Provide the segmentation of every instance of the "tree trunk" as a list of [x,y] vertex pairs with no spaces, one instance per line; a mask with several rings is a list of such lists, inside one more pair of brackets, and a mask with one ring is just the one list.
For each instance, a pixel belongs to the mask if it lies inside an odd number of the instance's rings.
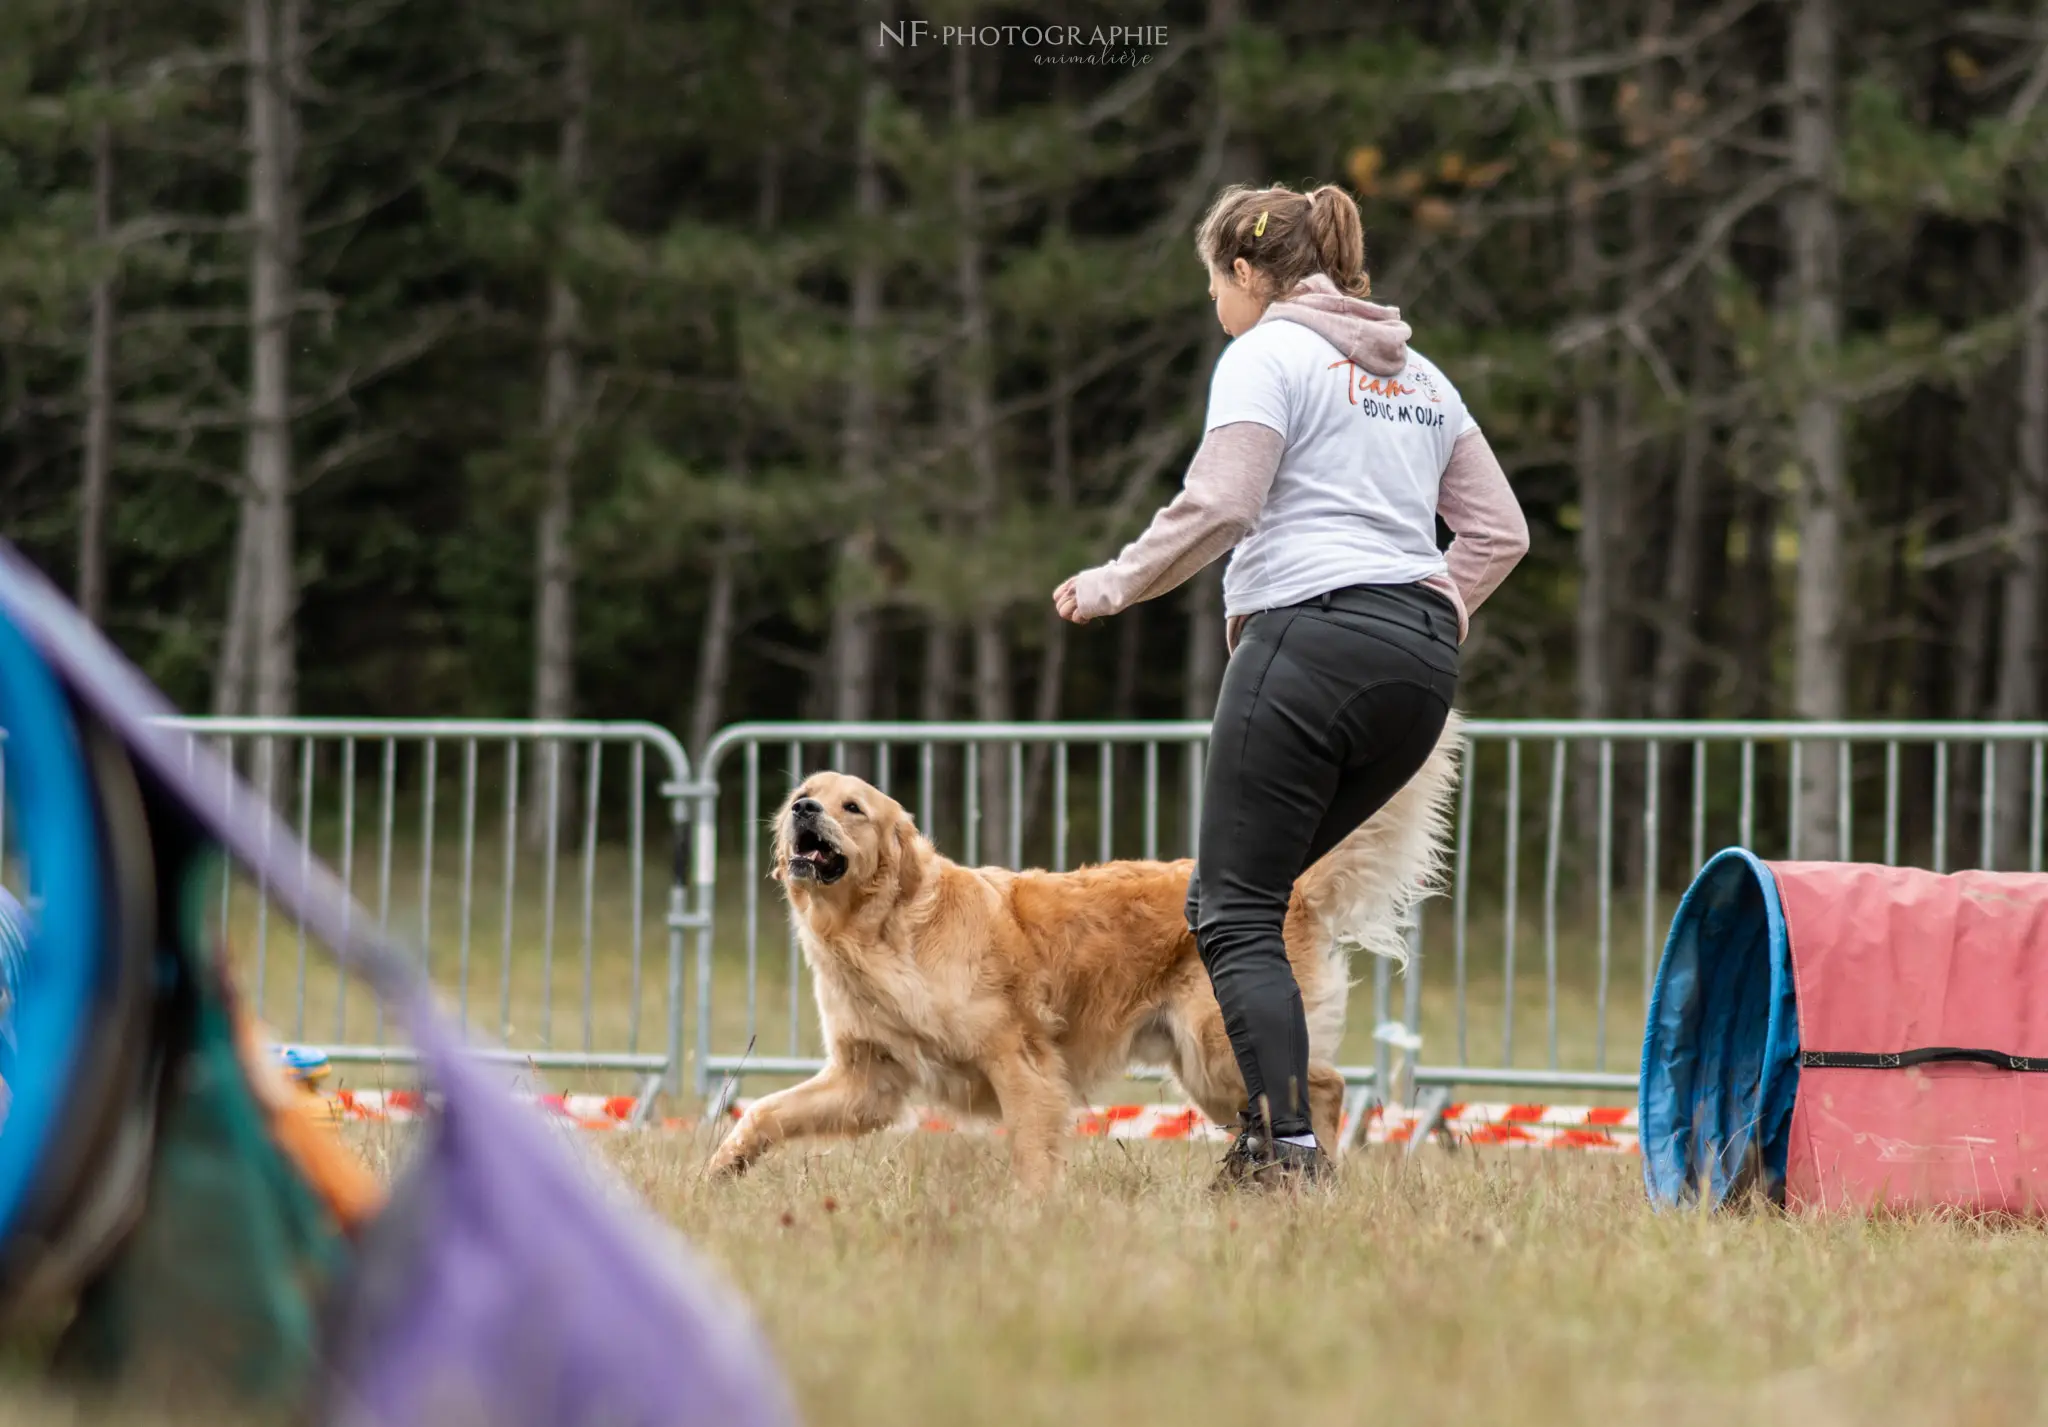
[[[1663,612],[1650,691],[1650,707],[1654,718],[1668,720],[1683,717],[1697,641],[1702,640],[1703,592],[1701,576],[1706,557],[1708,485],[1714,426],[1696,411],[1689,416],[1681,440],[1678,470],[1672,505],[1670,550],[1661,589]],[[1710,390],[1714,359],[1713,330],[1704,303],[1694,311],[1693,358],[1688,378],[1693,392]]]
[[[1614,362],[1603,344],[1581,352],[1570,368],[1574,399],[1574,453],[1579,524],[1576,534],[1578,585],[1574,625],[1574,706],[1580,719],[1601,719],[1615,714],[1613,672],[1616,666],[1612,556],[1609,406]],[[1561,136],[1573,148],[1566,180],[1566,284],[1576,318],[1590,318],[1599,304],[1602,272],[1597,205],[1585,149],[1583,103],[1580,80],[1565,77],[1555,82],[1553,92]],[[1598,749],[1590,740],[1575,746],[1570,780],[1574,827],[1589,836],[1597,820]],[[1575,55],[1587,39],[1580,29],[1577,0],[1551,0],[1551,53],[1558,58]]]
[[719,727],[730,669],[730,658],[734,635],[738,542],[727,538],[714,553],[706,609],[701,630],[689,727],[689,750],[692,758],[700,761]]
[[[245,0],[249,169],[251,371],[245,444],[243,520],[252,530],[240,574],[248,582],[241,607],[249,666],[250,712],[260,717],[288,717],[294,712],[296,582],[294,562],[294,474],[291,405],[291,323],[297,300],[298,221],[295,186],[297,134],[292,77],[296,70],[301,0]],[[273,799],[289,786],[288,753],[267,741],[259,746],[258,789]]]
[[[2019,354],[2017,459],[2013,472],[2006,526],[2011,540],[2003,585],[2002,624],[1995,717],[2007,721],[2031,721],[2041,717],[2040,635],[2048,497],[2048,229],[2039,215],[2027,228],[2023,289],[2029,296]],[[2008,745],[1999,772],[1998,835],[2001,867],[2029,866],[2033,793],[2030,750],[2021,745]]]
[[[1052,335],[1054,386],[1049,414],[1048,500],[1063,520],[1074,509],[1073,458],[1073,387],[1067,377],[1073,357],[1073,329],[1065,314],[1058,315]],[[1062,713],[1069,624],[1052,609],[1048,598],[1043,618],[1043,630],[1032,717],[1038,723],[1056,722]],[[1052,749],[1048,744],[1037,744],[1029,752],[1025,797],[1027,840],[1033,835]],[[1064,227],[1066,216],[1063,200],[1056,221]]]
[[1752,470],[1740,489],[1738,505],[1745,546],[1741,577],[1736,648],[1748,652],[1739,662],[1735,700],[1737,717],[1762,719],[1774,716],[1771,665],[1777,603],[1775,584],[1775,545],[1779,516],[1774,495]]
[[249,701],[249,671],[251,647],[251,606],[257,575],[260,509],[246,487],[241,502],[226,612],[223,619],[213,687],[212,713],[216,717],[233,717],[247,712]]
[[[581,306],[566,276],[559,270],[550,276],[543,339],[544,364],[541,423],[545,455],[540,508],[536,526],[533,718],[544,723],[570,720],[575,714],[576,559],[573,545],[574,475],[581,410],[581,379],[576,349]],[[564,109],[558,140],[557,178],[564,200],[574,204],[584,184],[591,87],[587,39],[578,31],[566,39],[562,95]],[[529,843],[538,843],[547,832],[550,799],[543,785],[526,807],[525,830]],[[562,764],[545,775],[561,781],[555,807],[557,817],[569,818],[575,779],[567,767],[567,749],[562,749]]]
[[859,231],[850,283],[850,345],[842,429],[842,463],[845,482],[858,507],[858,525],[839,542],[828,650],[831,718],[858,722],[872,717],[876,664],[877,620],[869,577],[873,568],[880,500],[878,461],[880,441],[874,343],[882,315],[882,269],[872,236],[884,213],[885,197],[880,169],[879,128],[886,98],[886,70],[882,67],[876,5],[869,0],[862,29],[865,65],[854,161],[855,209]]
[[[994,426],[991,325],[985,287],[980,184],[973,162],[963,151],[953,165],[953,193],[958,230],[956,276],[961,338],[960,419],[968,461],[975,539],[990,543],[996,538],[1002,497]],[[975,717],[982,722],[1002,722],[1010,718],[1010,679],[1004,590],[985,591],[972,615]],[[1011,859],[1008,759],[1006,746],[986,745],[980,755],[981,855],[991,863]],[[962,45],[951,50],[951,110],[954,142],[963,142],[975,123],[972,50]]]
[[[1793,661],[1794,713],[1802,719],[1837,720],[1847,716],[1848,489],[1841,400],[1831,389],[1840,334],[1840,246],[1834,189],[1837,162],[1834,0],[1799,0],[1792,22],[1788,69],[1792,94],[1791,157],[1795,186],[1787,202],[1786,218],[1793,255],[1793,302],[1800,391],[1795,429],[1799,474],[1795,504],[1799,541],[1794,603]],[[1833,745],[1809,745],[1803,762],[1800,795],[1801,854],[1809,858],[1839,855],[1836,752]]]
[[[579,318],[579,302],[567,279],[559,273],[550,278],[544,336],[544,376],[541,419],[546,456],[541,508],[537,528],[534,718],[545,721],[566,720],[574,714],[575,564],[571,533],[580,378],[575,347]],[[564,91],[566,110],[559,133],[558,177],[563,194],[572,200],[583,185],[590,86],[587,41],[580,33],[567,40]]]
[[[106,534],[110,501],[114,435],[114,381],[117,269],[111,267],[92,283],[85,398],[86,407],[80,497],[77,590],[80,610],[95,623],[104,623],[107,603]],[[94,127],[93,144],[94,234],[101,260],[111,264],[115,160],[111,126],[103,120]],[[104,4],[97,18],[100,26],[98,76],[102,85],[107,84],[107,18]]]
[[[943,611],[932,610],[925,627],[918,714],[920,720],[927,723],[949,722],[957,712],[959,659],[957,624]],[[934,748],[932,768],[936,784],[929,797],[934,824],[922,830],[930,837],[938,838],[942,827],[956,826],[952,819],[955,802],[949,791],[956,787],[957,750],[941,743]],[[954,844],[954,854],[964,856],[964,849]]]
[[[700,629],[697,667],[688,725],[691,757],[700,762],[722,719],[738,622],[736,613],[740,562],[749,549],[748,536],[733,523],[723,528],[715,539],[705,613]],[[756,228],[765,238],[778,224],[783,181],[783,146],[771,138],[762,151],[757,187]],[[731,428],[727,467],[734,479],[744,479],[750,465],[752,432],[747,411],[736,415]],[[778,34],[786,37],[792,16],[789,3],[778,6],[774,18]],[[763,86],[773,86],[780,76],[772,72],[763,76]],[[741,372],[741,359],[735,351],[734,373]]]

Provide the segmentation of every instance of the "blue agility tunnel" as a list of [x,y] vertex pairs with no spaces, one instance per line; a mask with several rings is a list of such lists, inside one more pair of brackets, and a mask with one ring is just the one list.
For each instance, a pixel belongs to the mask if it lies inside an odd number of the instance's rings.
[[1711,858],[1688,889],[1674,918],[1648,1008],[1641,1074],[1639,1121],[1645,1181],[1652,1202],[1662,1207],[1706,1201],[1716,1206],[1755,1180],[1769,1193],[1778,1193],[1785,1179],[1791,1117],[1798,1085],[1799,1039],[1789,937],[1772,868],[1746,850],[1729,849]]

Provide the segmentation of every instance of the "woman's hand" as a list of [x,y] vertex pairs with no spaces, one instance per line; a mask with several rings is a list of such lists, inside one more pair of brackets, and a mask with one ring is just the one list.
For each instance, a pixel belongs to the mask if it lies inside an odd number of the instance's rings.
[[1080,613],[1078,592],[1076,587],[1079,576],[1067,578],[1055,591],[1053,596],[1056,610],[1060,617],[1078,625],[1086,625],[1090,619]]

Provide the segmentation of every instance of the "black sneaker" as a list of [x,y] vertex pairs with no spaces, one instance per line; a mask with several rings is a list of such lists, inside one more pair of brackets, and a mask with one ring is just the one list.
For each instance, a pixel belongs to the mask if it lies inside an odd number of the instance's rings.
[[1241,1113],[1238,1133],[1224,1156],[1211,1186],[1212,1194],[1240,1190],[1290,1189],[1330,1183],[1334,1167],[1319,1145],[1302,1146],[1274,1139],[1249,1111]]

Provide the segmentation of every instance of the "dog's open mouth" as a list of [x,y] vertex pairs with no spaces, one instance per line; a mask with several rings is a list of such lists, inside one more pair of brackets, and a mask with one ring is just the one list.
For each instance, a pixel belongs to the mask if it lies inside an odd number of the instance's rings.
[[848,859],[815,827],[800,825],[795,829],[788,861],[789,876],[794,880],[813,880],[824,885],[831,885],[841,879],[847,871]]

